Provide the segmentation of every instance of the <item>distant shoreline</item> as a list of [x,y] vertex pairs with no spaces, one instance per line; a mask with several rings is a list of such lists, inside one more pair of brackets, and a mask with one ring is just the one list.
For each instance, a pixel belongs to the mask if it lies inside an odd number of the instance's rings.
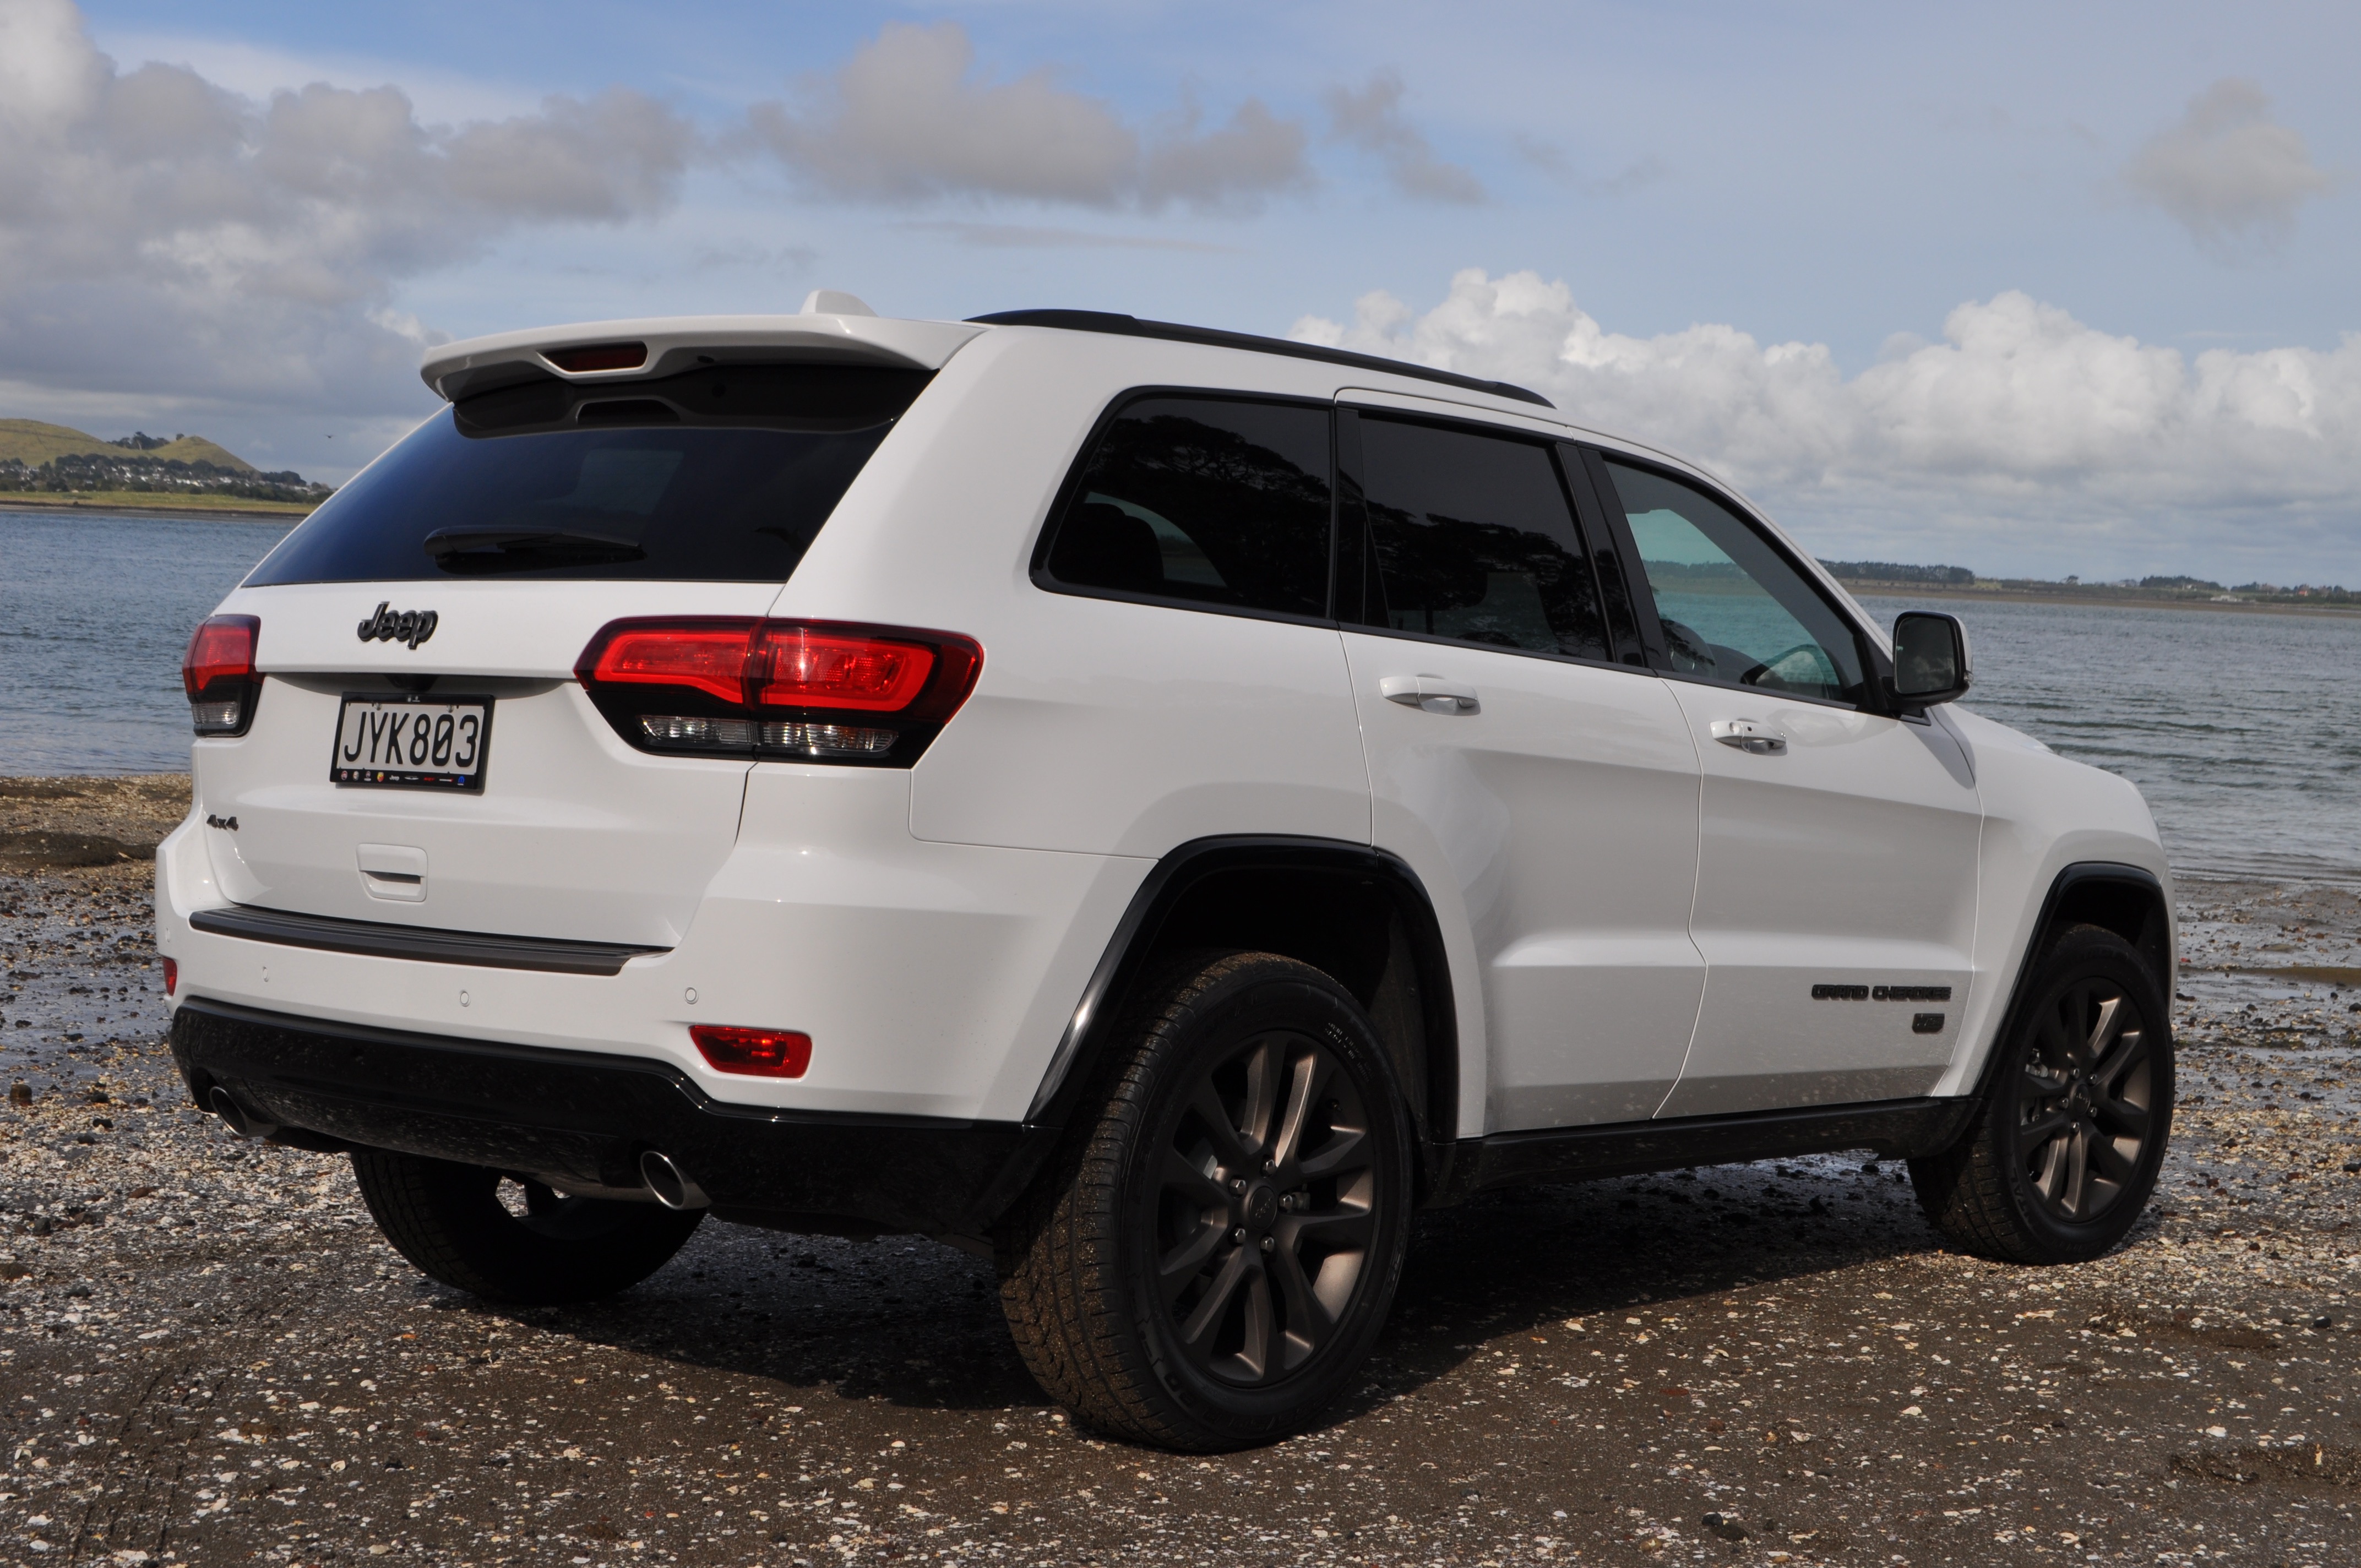
[[2219,603],[2207,600],[2059,589],[1966,588],[1901,583],[1848,581],[1839,577],[1839,582],[1855,597],[2015,603],[2079,608],[2138,609],[2296,616],[2317,619],[2361,619],[2361,607],[2254,602]]
[[[242,504],[208,504],[203,501],[159,502],[153,499],[120,501],[84,496],[48,500],[25,492],[0,493],[0,510],[49,513],[80,511],[96,514],[181,518],[212,518],[236,521],[298,521],[309,515],[313,508],[296,503],[248,502]],[[145,496],[146,492],[125,492],[129,495]]]

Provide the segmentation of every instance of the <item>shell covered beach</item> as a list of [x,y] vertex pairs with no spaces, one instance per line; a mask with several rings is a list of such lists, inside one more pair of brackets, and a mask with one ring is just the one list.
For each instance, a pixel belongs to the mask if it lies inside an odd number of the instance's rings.
[[241,1141],[190,1105],[169,1059],[145,856],[187,808],[184,777],[0,780],[0,1557],[43,1563],[2341,1563],[2361,1559],[2361,1435],[2351,1405],[2361,1350],[2361,897],[2333,887],[2193,881],[2181,886],[2180,1107],[2162,1190],[2128,1244],[2095,1265],[2036,1271],[1947,1252],[1918,1212],[1903,1170],[1856,1156],[1717,1168],[1509,1195],[1425,1216],[1392,1322],[1365,1384],[1320,1431],[1264,1451],[1204,1460],[1135,1449],[1076,1430],[1027,1380],[1001,1325],[990,1265],[916,1236],[859,1244],[709,1225],[658,1276],[614,1300],[564,1310],[489,1308],[424,1280],[378,1239],[341,1158]]

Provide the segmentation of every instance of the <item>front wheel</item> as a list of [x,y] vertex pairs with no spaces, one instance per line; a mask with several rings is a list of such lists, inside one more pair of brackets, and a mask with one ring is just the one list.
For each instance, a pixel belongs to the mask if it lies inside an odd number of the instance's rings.
[[380,1150],[356,1148],[351,1157],[357,1183],[383,1235],[410,1263],[442,1283],[489,1299],[527,1305],[552,1305],[596,1299],[625,1289],[653,1273],[677,1253],[703,1218],[703,1211],[675,1212],[654,1203],[605,1200],[559,1192],[540,1182],[484,1168]]
[[1375,1033],[1356,1000],[1324,972],[1275,954],[1196,955],[1149,983],[1131,1009],[1093,1121],[1076,1130],[1060,1161],[1028,1197],[1001,1237],[1004,1306],[1023,1359],[1049,1392],[1099,1429],[1160,1446],[1209,1452],[1272,1441],[1312,1422],[1354,1376],[1382,1327],[1401,1268],[1408,1232],[1411,1144],[1400,1095]]
[[2173,1050],[2162,988],[2136,950],[2114,933],[2092,926],[2070,927],[2046,950],[2026,988],[2027,1005],[1999,1049],[1983,1102],[1960,1145],[1941,1155],[1909,1163],[1921,1207],[1944,1234],[1968,1251],[2007,1261],[2040,1264],[2087,1261],[2114,1247],[2136,1223],[2156,1184],[2169,1135],[2174,1091]]

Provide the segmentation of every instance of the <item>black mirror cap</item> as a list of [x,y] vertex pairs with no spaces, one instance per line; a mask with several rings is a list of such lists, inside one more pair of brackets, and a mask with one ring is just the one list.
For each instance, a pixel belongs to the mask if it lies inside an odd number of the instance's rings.
[[1964,625],[1955,615],[1911,610],[1897,617],[1894,633],[1894,674],[1888,680],[1889,689],[1898,705],[1916,709],[1952,701],[1967,693],[1972,684],[1969,640]]

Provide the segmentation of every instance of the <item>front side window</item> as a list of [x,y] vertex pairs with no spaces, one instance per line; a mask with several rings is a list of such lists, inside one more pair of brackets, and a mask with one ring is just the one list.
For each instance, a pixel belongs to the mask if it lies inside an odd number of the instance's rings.
[[1330,416],[1326,408],[1208,397],[1159,395],[1131,401],[1108,423],[1087,458],[1043,559],[1047,575],[1057,586],[1181,600],[1207,606],[1315,617],[1327,615],[1331,496]]
[[1605,464],[1621,502],[1648,584],[1673,672],[1709,681],[1858,704],[1867,697],[1860,651],[1854,630],[1764,539],[1727,508],[1694,486],[1609,458]]
[[1374,569],[1365,620],[1389,629],[1522,650],[1599,659],[1609,656],[1596,582],[1549,447],[1468,431],[1364,415],[1358,418],[1361,473]]

